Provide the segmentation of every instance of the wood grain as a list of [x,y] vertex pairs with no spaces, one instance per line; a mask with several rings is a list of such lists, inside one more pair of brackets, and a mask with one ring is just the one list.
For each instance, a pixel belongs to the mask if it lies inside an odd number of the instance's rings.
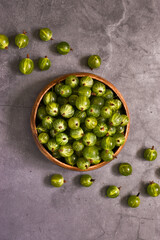
[[50,82],[39,94],[34,104],[31,115],[30,122],[32,133],[37,146],[38,146],[39,150],[51,161],[64,168],[65,168],[76,171],[87,171],[94,170],[103,166],[109,163],[110,162],[102,162],[96,165],[91,166],[87,169],[86,170],[82,170],[76,167],[71,166],[62,162],[59,160],[55,158],[44,148],[42,144],[41,145],[38,139],[38,136],[36,128],[36,117],[38,108],[41,101],[45,93],[49,91],[54,85],[62,81],[64,81],[67,76],[71,75],[75,75],[78,77],[89,76],[96,80],[97,80],[105,84],[106,85],[115,92],[115,93],[122,102],[127,115],[129,118],[129,122],[126,128],[125,137],[125,143],[121,146],[119,147],[115,153],[115,156],[117,156],[120,152],[124,146],[128,137],[130,126],[130,120],[129,111],[126,103],[122,95],[115,86],[105,79],[101,77],[94,74],[88,73],[70,73],[57,78]]

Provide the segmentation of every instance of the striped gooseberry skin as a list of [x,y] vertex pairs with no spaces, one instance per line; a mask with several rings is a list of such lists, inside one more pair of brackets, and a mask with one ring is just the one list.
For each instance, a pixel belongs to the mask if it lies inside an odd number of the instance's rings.
[[34,62],[30,59],[28,54],[27,53],[27,58],[22,59],[19,64],[19,69],[21,72],[22,73],[26,75],[31,74],[34,69]]
[[51,65],[51,61],[50,60],[46,55],[45,58],[40,58],[38,62],[38,67],[39,65],[40,70],[44,71],[49,69]]
[[25,31],[21,34],[16,35],[15,39],[15,43],[19,49],[21,48],[25,48],[28,44],[29,43],[29,39],[28,36],[27,36]]
[[44,29],[40,29],[39,35],[41,39],[41,40],[46,41],[52,40],[52,31],[48,28],[42,28]]

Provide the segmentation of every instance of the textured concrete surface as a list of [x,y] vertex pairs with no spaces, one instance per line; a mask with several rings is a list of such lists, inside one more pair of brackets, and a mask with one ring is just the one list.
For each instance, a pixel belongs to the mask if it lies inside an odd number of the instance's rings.
[[[147,162],[142,159],[143,148],[155,145],[159,155],[160,133],[159,119],[160,115],[160,0],[81,0],[77,1],[71,0],[25,0],[0,0],[0,32],[9,36],[10,44],[8,51],[0,51],[0,161],[1,165],[0,172],[0,240],[102,240],[160,240],[160,197],[154,198],[148,197],[145,190],[146,185],[151,179],[160,184],[160,156],[153,162]],[[32,106],[40,90],[54,78],[63,74],[77,71],[90,72],[86,65],[86,57],[91,54],[99,54],[103,60],[101,67],[92,72],[107,79],[117,87],[127,101],[131,117],[131,130],[127,143],[117,159],[103,168],[89,173],[97,180],[89,189],[79,186],[79,173],[63,169],[53,164],[42,155],[36,146],[32,138],[29,121]],[[25,57],[28,52],[36,63],[38,58],[46,55],[52,60],[52,68],[46,72],[40,72],[36,66],[35,71],[30,76],[23,76],[18,70],[18,64],[21,58]],[[14,44],[14,36],[25,29],[28,33],[30,42],[27,48],[19,50]],[[48,174],[61,173],[67,181],[64,187],[57,189],[49,185]],[[121,195],[116,199],[108,199],[104,197],[106,186],[112,184],[122,186]],[[128,177],[119,176],[116,165],[125,160],[133,165],[133,174]],[[69,42],[74,51],[65,56],[58,55],[55,51],[55,44],[60,41],[65,41]],[[48,42],[39,41],[38,30],[43,27],[50,27],[53,31],[54,41]],[[127,208],[126,202],[128,194],[135,194],[140,191],[141,205],[136,209]]]

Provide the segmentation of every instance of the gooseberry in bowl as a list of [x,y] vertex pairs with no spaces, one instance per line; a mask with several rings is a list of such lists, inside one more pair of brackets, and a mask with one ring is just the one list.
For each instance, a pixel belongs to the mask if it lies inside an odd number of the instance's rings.
[[116,157],[123,147],[129,132],[129,115],[126,103],[117,89],[108,81],[96,75],[84,73],[73,73],[60,77],[53,81],[41,91],[32,110],[31,121],[31,126],[33,135],[39,148],[45,156],[53,162],[65,168],[80,171],[89,171],[103,166],[116,158]]

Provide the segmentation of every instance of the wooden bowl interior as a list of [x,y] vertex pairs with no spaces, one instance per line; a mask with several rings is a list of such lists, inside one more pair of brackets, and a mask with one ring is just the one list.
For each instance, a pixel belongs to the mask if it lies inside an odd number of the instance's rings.
[[[64,163],[57,159],[52,156],[43,146],[39,141],[36,127],[36,117],[38,108],[43,97],[45,93],[49,91],[53,86],[62,81],[64,81],[67,76],[71,75],[75,75],[78,77],[90,76],[90,77],[103,83],[106,85],[116,94],[123,104],[123,106],[127,116],[130,118],[129,115],[129,111],[126,103],[123,97],[120,92],[119,92],[115,86],[105,79],[93,74],[89,73],[74,73],[70,74],[67,74],[55,79],[46,86],[39,94],[35,102],[32,110],[30,122],[31,126],[32,133],[37,146],[38,146],[39,150],[51,161],[64,168],[77,171],[88,171],[96,169],[101,167],[105,165],[110,162],[102,162],[96,165],[91,166],[87,169],[86,170],[82,170],[76,167],[74,167]],[[126,128],[125,135],[125,142],[126,142],[129,132],[130,124],[130,120]],[[115,156],[117,156],[122,149],[124,147],[125,143],[117,149],[115,153]]]

